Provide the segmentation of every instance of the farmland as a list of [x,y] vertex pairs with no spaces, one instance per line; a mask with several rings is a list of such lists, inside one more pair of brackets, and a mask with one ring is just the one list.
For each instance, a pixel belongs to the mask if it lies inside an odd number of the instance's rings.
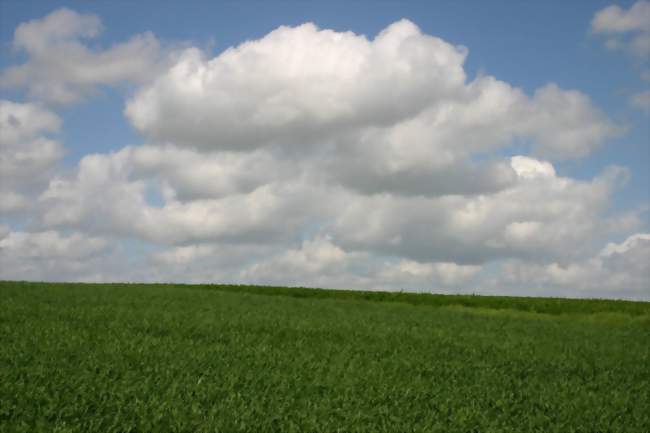
[[618,301],[433,295],[336,291],[243,286],[142,285],[130,284],[60,284],[0,282],[0,432],[138,432],[161,431],[194,432],[650,432],[650,303]]

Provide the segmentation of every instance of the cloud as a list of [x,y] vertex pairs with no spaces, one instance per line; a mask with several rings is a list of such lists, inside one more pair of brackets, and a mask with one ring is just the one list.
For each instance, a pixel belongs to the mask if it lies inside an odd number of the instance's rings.
[[646,1],[638,1],[632,5],[630,9],[626,11],[615,5],[610,6],[596,13],[592,21],[592,27],[594,31],[602,33],[620,33],[637,31],[650,32],[650,3]]
[[183,201],[205,198],[217,198],[244,192],[249,192],[268,182],[298,177],[300,166],[263,150],[242,153],[224,152],[198,153],[192,150],[171,146],[149,146],[126,147],[115,157],[124,159],[124,164],[130,164],[134,177],[143,178],[154,178],[160,181],[164,192],[170,199],[174,198]]
[[518,174],[518,179],[514,186],[490,195],[478,195],[473,197],[449,196],[434,198],[381,195],[366,197],[358,197],[338,214],[333,227],[333,234],[344,248],[371,251],[377,254],[398,256],[423,262],[440,261],[468,264],[478,264],[509,257],[524,257],[530,260],[540,260],[550,257],[569,259],[584,253],[608,224],[608,218],[598,217],[609,207],[609,197],[625,172],[615,169],[588,183],[556,176],[549,163],[522,156],[513,158],[512,167]]
[[187,50],[166,74],[131,100],[127,106],[126,113],[136,128],[155,140],[188,143],[204,148],[246,149],[274,142],[302,143],[362,125],[380,125],[416,114],[432,100],[457,91],[466,77],[462,65],[467,50],[462,47],[455,47],[437,38],[423,35],[413,23],[403,20],[386,28],[371,42],[365,36],[319,29],[311,23],[295,27],[280,27],[259,40],[251,41],[226,50],[214,59],[206,59],[198,49]]
[[452,292],[466,288],[476,274],[481,270],[480,266],[466,266],[453,263],[422,263],[406,260],[388,260],[364,252],[344,251],[330,236],[318,234],[293,246],[282,248],[275,246],[269,248],[247,245],[236,245],[226,251],[217,244],[208,244],[178,247],[156,254],[153,260],[156,275],[163,281],[173,280],[203,282],[215,280],[255,284],[270,284],[348,289],[429,291]]
[[240,275],[241,280],[253,283],[280,284],[289,284],[301,286],[340,287],[353,281],[357,284],[362,283],[363,278],[355,267],[362,265],[367,258],[366,254],[346,252],[332,242],[331,238],[327,236],[316,236],[315,238],[306,240],[297,248],[291,248],[261,260],[241,270]]
[[[245,242],[253,240],[269,242],[289,236],[297,237],[308,215],[330,215],[329,207],[337,208],[332,200],[325,201],[320,198],[322,188],[294,178],[288,181],[267,179],[253,187],[226,183],[226,195],[219,186],[200,189],[203,182],[211,182],[223,166],[221,158],[206,159],[206,169],[196,171],[194,181],[199,190],[192,190],[177,173],[178,166],[168,159],[156,174],[151,171],[156,158],[154,149],[140,149],[126,148],[112,155],[88,155],[81,160],[77,171],[67,176],[56,176],[39,199],[40,209],[39,219],[43,227],[79,227],[104,233],[119,234],[167,244],[180,244],[218,239]],[[147,196],[151,190],[161,192],[164,202],[161,206],[150,202]],[[234,166],[247,171],[246,157]],[[183,164],[187,159],[179,159],[175,162]],[[199,159],[184,153],[186,158]],[[221,175],[229,175],[233,172],[224,171]],[[246,173],[241,173],[242,179],[246,180]],[[253,185],[259,181],[252,176]],[[165,173],[170,175],[161,182]]]
[[161,54],[159,43],[151,33],[139,34],[124,42],[103,50],[90,48],[81,41],[97,37],[103,31],[100,19],[94,15],[83,15],[68,9],[58,9],[45,17],[21,24],[14,33],[13,48],[27,55],[27,61],[23,64],[7,68],[0,76],[0,86],[7,88],[26,88],[32,98],[54,103],[65,104],[77,102],[94,93],[99,85],[113,86],[125,82],[141,82],[151,78],[157,69]]
[[28,208],[32,197],[46,187],[48,182],[64,153],[64,147],[57,141],[49,136],[59,131],[61,122],[58,116],[38,104],[18,103],[0,99],[0,212],[5,213],[17,212]]
[[555,262],[548,264],[536,264],[521,262],[508,263],[504,268],[503,277],[497,281],[496,287],[510,287],[514,285],[566,296],[579,296],[606,297],[617,296],[646,300],[650,299],[650,233],[635,233],[619,244],[609,243],[596,255],[574,263],[562,264]]
[[591,28],[594,33],[607,35],[606,46],[611,49],[624,49],[641,58],[647,58],[650,53],[650,2],[644,0],[635,2],[628,10],[624,10],[617,5],[611,5],[597,12],[593,18],[591,24]]
[[614,125],[606,119],[603,113],[592,105],[588,96],[575,90],[563,90],[552,83],[536,91],[533,100],[533,114],[530,119],[524,119],[523,122],[529,121],[530,134],[537,140],[534,146],[535,154],[542,157],[560,159],[577,158],[587,156],[600,146],[605,139],[618,135],[622,132],[622,128]]
[[146,271],[145,280],[156,281],[207,283],[218,281],[225,283],[242,283],[242,269],[253,264],[258,263],[277,253],[282,249],[274,245],[244,244],[226,244],[203,242],[197,244],[167,248],[150,256],[147,262],[143,264],[142,269]]
[[13,280],[82,280],[86,281],[101,279],[97,277],[102,273],[110,275],[112,262],[117,258],[112,256],[112,245],[108,240],[98,237],[89,237],[80,233],[65,234],[52,230],[35,232],[12,231],[6,226],[0,226],[0,279]]
[[401,260],[397,263],[391,264],[386,264],[379,272],[377,280],[382,282],[381,288],[391,287],[414,291],[428,291],[433,290],[444,293],[455,288],[466,288],[468,284],[481,270],[481,266],[471,265],[461,265],[451,262],[444,262],[422,263],[410,260]]
[[[0,225],[0,257],[5,278],[62,279],[264,283],[346,288],[423,290],[447,292],[480,292],[499,279],[506,291],[517,292],[515,275],[536,275],[537,288],[560,291],[566,288],[549,277],[553,269],[581,269],[583,281],[592,266],[637,272],[636,243],[624,243],[611,257],[597,252],[612,238],[640,230],[638,213],[611,213],[610,201],[629,176],[627,169],[612,166],[591,180],[572,179],[555,171],[558,160],[586,157],[622,131],[585,94],[549,84],[529,93],[485,74],[468,81],[463,65],[468,50],[422,33],[413,23],[402,19],[373,37],[321,29],[312,24],[279,28],[264,37],[227,49],[212,59],[196,48],[187,49],[142,86],[125,105],[126,117],[143,136],[145,144],[125,147],[112,153],[85,155],[71,170],[55,170],[64,148],[54,137],[60,127],[60,119],[37,103],[0,102],[3,178],[0,199],[6,209],[28,209],[29,223],[23,231]],[[93,50],[81,43],[102,31],[99,18],[63,10],[17,28],[13,46],[30,54],[27,63],[16,67],[40,74],[37,64],[58,69],[48,52],[71,59],[70,68],[38,80],[34,74],[22,82],[34,96],[60,102],[78,101],[101,86],[136,80],[154,64],[159,48]],[[137,264],[122,255],[138,250]],[[612,280],[614,292],[624,286]],[[43,81],[45,94],[34,87]]]
[[265,147],[279,148],[290,154],[317,153],[329,146],[341,151],[370,156],[364,147],[373,146],[374,154],[384,154],[383,149],[429,164],[421,174],[426,178],[432,164],[447,161],[458,153],[479,152],[511,145],[514,139],[530,139],[539,155],[556,158],[573,158],[587,155],[619,130],[590,102],[586,95],[550,85],[540,89],[530,98],[521,91],[491,77],[480,77],[467,84],[463,64],[468,50],[422,33],[411,21],[403,20],[389,26],[371,41],[362,35],[322,30],[310,23],[295,27],[281,27],[262,38],[228,49],[210,60],[197,49],[186,50],[168,71],[135,95],[127,104],[126,115],[134,126],[153,142],[178,144],[206,151],[223,150],[243,151]]
[[[213,242],[290,246],[310,227],[324,235],[332,235],[346,251],[358,251],[380,256],[395,256],[423,262],[453,262],[461,264],[479,264],[502,258],[525,257],[531,260],[556,257],[567,260],[578,255],[600,234],[615,230],[613,219],[599,216],[607,210],[611,195],[625,180],[627,171],[614,167],[589,183],[557,176],[551,163],[523,156],[515,156],[507,163],[515,178],[509,186],[490,194],[437,196],[383,193],[370,195],[345,187],[334,181],[301,173],[301,160],[283,165],[292,176],[259,167],[267,175],[238,184],[236,171],[223,170],[223,161],[215,153],[207,156],[188,150],[154,147],[127,148],[110,155],[84,156],[74,174],[54,178],[39,199],[39,223],[44,228],[84,229],[105,235],[114,234],[169,245],[188,245]],[[232,166],[243,170],[242,179],[247,179],[249,154],[225,154]],[[188,161],[196,161],[203,155],[202,163],[192,175],[189,188],[184,169]],[[162,203],[152,202],[148,196],[152,190],[161,191]],[[213,180],[220,175],[233,181],[220,184]],[[271,167],[276,165],[272,158],[264,163]]]
[[466,266],[453,263],[422,263],[408,260],[388,261],[364,252],[345,251],[328,236],[318,235],[302,242],[299,247],[290,249],[243,268],[240,272],[240,280],[253,283],[290,284],[296,286],[308,286],[346,288],[355,287],[370,290],[398,290],[421,291],[436,290],[440,292],[448,292],[452,289],[462,287],[481,270],[480,266]]
[[[623,50],[629,52],[640,60],[644,69],[641,73],[641,79],[647,82],[650,77],[650,70],[647,70],[647,61],[650,55],[650,2],[644,0],[635,2],[627,11],[616,5],[609,6],[597,12],[592,20],[591,28],[594,33],[606,36],[605,45],[609,50]],[[630,98],[631,105],[646,112],[650,111],[650,91],[646,90],[633,94]]]

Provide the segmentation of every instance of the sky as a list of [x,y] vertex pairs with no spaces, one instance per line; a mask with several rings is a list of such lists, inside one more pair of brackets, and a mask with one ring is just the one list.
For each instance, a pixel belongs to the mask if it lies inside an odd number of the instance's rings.
[[282,285],[350,289],[650,300],[650,1],[531,2],[494,1],[373,2],[41,1],[0,0],[0,279],[16,280],[217,283]]

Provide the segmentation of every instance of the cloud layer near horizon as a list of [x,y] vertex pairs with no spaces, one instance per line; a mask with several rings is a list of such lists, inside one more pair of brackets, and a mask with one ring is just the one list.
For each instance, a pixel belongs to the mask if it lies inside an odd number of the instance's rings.
[[[587,156],[624,131],[595,106],[587,95],[549,83],[531,94],[486,74],[469,80],[463,65],[469,50],[424,33],[408,19],[395,22],[371,39],[353,33],[319,29],[313,24],[279,28],[261,38],[228,49],[212,58],[196,47],[165,53],[152,34],[142,35],[105,50],[89,49],[83,41],[102,30],[98,17],[62,10],[17,27],[13,46],[29,54],[26,63],[3,71],[0,84],[25,87],[33,102],[0,101],[2,160],[1,213],[24,221],[23,229],[0,225],[0,278],[264,283],[348,288],[649,298],[650,235],[639,233],[641,209],[627,214],[611,213],[610,202],[630,174],[626,168],[613,166],[589,181],[557,175],[553,163]],[[73,103],[92,95],[98,85],[115,85],[136,81],[140,88],[125,102],[125,115],[144,141],[112,153],[85,155],[72,171],[59,168],[64,149],[56,137],[62,120],[42,103]]]

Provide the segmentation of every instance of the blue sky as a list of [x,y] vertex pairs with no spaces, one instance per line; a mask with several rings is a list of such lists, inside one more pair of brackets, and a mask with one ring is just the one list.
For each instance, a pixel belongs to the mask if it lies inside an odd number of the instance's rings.
[[[184,281],[211,281],[223,276],[238,281],[313,285],[358,286],[365,288],[385,288],[386,281],[407,286],[415,290],[460,291],[482,291],[494,293],[545,294],[564,294],[568,296],[618,296],[649,297],[650,283],[642,276],[650,274],[648,268],[637,269],[641,276],[616,292],[612,287],[597,287],[591,282],[574,282],[575,286],[585,286],[584,290],[572,291],[566,287],[566,281],[575,281],[571,269],[585,268],[580,272],[585,272],[599,260],[600,266],[605,266],[602,254],[608,241],[622,246],[629,241],[630,248],[643,250],[640,254],[647,254],[644,237],[650,230],[647,208],[650,203],[650,179],[647,168],[650,163],[650,133],[647,104],[630,102],[648,91],[648,53],[631,44],[635,37],[641,40],[648,37],[647,2],[617,2],[601,1],[561,3],[557,2],[514,2],[508,1],[486,2],[411,2],[407,4],[389,1],[367,2],[278,2],[175,2],[169,1],[141,2],[53,2],[5,1],[0,4],[0,36],[2,41],[0,67],[4,72],[19,64],[29,64],[35,54],[16,47],[15,30],[23,23],[34,20],[45,20],[48,15],[62,9],[73,11],[75,17],[71,19],[84,21],[82,17],[92,16],[101,22],[101,32],[94,37],[88,38],[76,34],[63,41],[82,44],[91,53],[109,52],[115,44],[124,44],[135,35],[150,31],[158,47],[145,53],[152,56],[150,65],[138,64],[138,75],[118,74],[104,81],[98,78],[91,84],[84,84],[83,95],[73,101],[54,100],[51,95],[37,94],[32,90],[39,79],[38,71],[24,79],[5,79],[1,90],[3,99],[18,104],[32,104],[60,118],[60,130],[42,132],[65,149],[63,156],[53,164],[45,179],[38,184],[29,184],[13,179],[5,182],[34,204],[22,210],[11,210],[1,214],[8,233],[23,233],[23,240],[41,233],[57,233],[53,236],[79,236],[79,242],[83,244],[87,238],[100,239],[106,246],[104,253],[112,256],[106,262],[120,270],[120,255],[135,258],[142,271],[138,273],[125,273],[131,279],[176,279]],[[483,77],[492,77],[507,84],[512,98],[519,88],[530,98],[540,89],[554,82],[562,92],[578,91],[590,102],[578,112],[567,112],[564,118],[541,102],[529,109],[541,111],[534,120],[517,119],[502,119],[497,122],[506,122],[500,131],[496,125],[487,133],[503,134],[502,143],[487,146],[480,152],[453,154],[454,162],[475,163],[504,161],[512,156],[521,155],[540,161],[550,161],[558,178],[565,178],[575,182],[592,183],[612,166],[624,167],[626,171],[617,177],[627,179],[623,186],[620,180],[606,198],[607,206],[593,204],[598,221],[575,220],[569,223],[592,227],[594,232],[575,239],[581,245],[591,245],[592,250],[566,256],[556,252],[563,249],[557,245],[538,247],[549,251],[538,255],[535,248],[515,246],[506,248],[485,247],[491,236],[468,238],[443,235],[441,239],[433,237],[430,242],[444,244],[449,237],[465,248],[479,250],[487,248],[479,261],[466,259],[467,254],[445,254],[432,247],[430,251],[425,246],[403,245],[398,247],[380,246],[381,242],[346,238],[353,227],[342,227],[341,217],[349,207],[342,208],[322,220],[307,214],[299,216],[300,222],[287,232],[278,234],[274,241],[256,239],[250,234],[269,231],[269,222],[242,230],[248,235],[236,235],[227,231],[186,238],[172,239],[136,229],[126,229],[120,224],[115,224],[115,217],[104,215],[108,222],[94,223],[103,217],[91,216],[76,219],[47,217],[58,205],[46,198],[51,197],[52,181],[58,179],[65,181],[70,189],[65,197],[78,193],[79,208],[90,204],[83,196],[86,186],[73,185],[72,179],[82,172],[82,158],[90,154],[98,154],[115,166],[117,157],[110,157],[111,153],[120,152],[127,146],[135,152],[143,151],[142,146],[151,146],[159,152],[165,144],[187,152],[198,152],[197,158],[187,156],[188,165],[213,156],[219,165],[224,153],[232,150],[230,143],[224,148],[217,143],[194,143],[190,132],[177,130],[160,133],[166,124],[141,126],[134,114],[126,113],[128,104],[149,110],[140,97],[148,90],[155,94],[157,79],[162,84],[169,75],[170,68],[181,63],[179,56],[189,48],[195,47],[202,51],[205,61],[217,57],[225,50],[246,41],[261,40],[280,26],[292,28],[311,21],[319,28],[364,35],[371,41],[382,31],[403,18],[419,28],[417,37],[424,48],[428,46],[424,36],[436,36],[451,47],[461,45],[468,49],[468,54],[462,65],[467,86]],[[125,169],[130,173],[110,182],[125,182],[124,189],[137,188],[140,182],[150,182],[143,199],[164,210],[176,200],[192,209],[199,207],[199,202],[208,209],[225,209],[217,200],[225,200],[221,192],[214,197],[193,191],[190,199],[182,199],[179,187],[172,178],[167,179],[171,172],[192,171],[192,167],[184,166],[171,169],[168,161],[158,173],[137,174],[138,168]],[[341,172],[331,184],[341,184],[350,189],[338,195],[327,195],[332,202],[367,203],[367,213],[384,216],[385,209],[374,208],[378,196],[389,193],[397,200],[408,197],[407,212],[417,213],[421,206],[413,202],[413,191],[396,193],[390,185],[395,174],[384,172],[376,178],[370,176],[364,179]],[[199,254],[201,260],[210,262],[209,266],[218,270],[222,259],[216,259],[213,250],[235,251],[248,258],[237,266],[228,259],[223,272],[205,273],[203,268],[193,271],[190,264],[170,275],[162,273],[156,264],[171,256]],[[574,115],[578,122],[593,122],[588,125],[571,124],[570,128],[600,128],[601,132],[568,150],[558,150],[558,144],[543,144],[553,126]],[[323,146],[332,146],[334,154],[326,155],[341,167],[337,158],[348,158],[340,153],[342,138],[322,133],[317,140],[321,150],[300,161],[299,167],[312,167],[323,162]],[[77,258],[84,264],[74,267],[77,271],[66,270],[57,274],[80,279],[110,279],[113,269]],[[300,257],[304,261],[321,259],[328,263],[332,260],[331,254],[346,263],[337,263],[348,277],[340,279],[326,277],[330,273],[338,274],[324,264],[321,271],[311,274],[290,259]],[[282,148],[283,144],[274,143],[261,145],[241,142],[247,150],[250,146],[271,155],[268,170],[283,171],[279,168],[288,159],[293,161]],[[191,180],[197,184],[234,182],[242,175],[219,166],[205,168],[208,178]],[[545,124],[545,130],[533,130],[524,133],[508,131],[517,129],[516,123],[539,122],[555,115],[559,116],[556,123]],[[462,167],[448,166],[443,173],[429,171],[424,181],[443,183],[457,175]],[[198,117],[216,115],[207,101],[213,96],[206,94],[205,101],[186,101]],[[529,221],[520,215],[505,224],[511,229],[525,227],[544,227],[550,220]],[[299,276],[297,280],[276,278],[262,271],[274,264],[280,270],[285,268]],[[256,186],[271,188],[299,184],[295,178],[290,183],[280,175],[262,181]],[[433,170],[433,166],[440,167],[432,150],[433,165],[426,167],[417,165],[409,166],[399,172],[410,179],[423,170]],[[378,187],[370,196],[366,190],[357,200],[348,194],[352,191],[359,192],[358,185],[387,184],[385,191]],[[71,260],[64,255],[53,255],[51,272],[60,271],[57,266],[69,269]],[[527,275],[533,285],[530,290],[507,288],[508,284],[521,284],[513,275]],[[292,235],[296,232],[313,234],[312,240],[297,246],[295,239],[304,237]],[[307,43],[314,40],[311,34],[294,31],[287,38],[306,38]],[[327,125],[314,126],[309,123],[300,128],[317,128],[309,133],[311,137],[323,130],[329,130]],[[621,220],[625,220],[624,228],[610,231],[594,227],[618,225]],[[395,230],[400,239],[409,237],[405,228],[410,221],[404,221],[405,226]],[[301,87],[293,89],[288,81],[278,92],[301,92]],[[71,90],[80,84],[70,77],[61,77]],[[323,77],[325,87],[329,83],[336,86],[337,74]],[[425,191],[424,195],[447,202],[446,196]],[[552,270],[556,264],[567,272],[562,279]],[[216,95],[222,95],[225,90],[219,87],[220,76],[213,85]],[[47,62],[45,54],[36,67],[58,67]],[[18,241],[6,238],[7,247],[21,248]],[[45,26],[35,27],[31,38],[40,31],[48,39]],[[174,95],[163,95],[153,103],[162,104]],[[216,125],[214,130],[206,131],[207,136],[225,132]],[[371,126],[365,125],[352,134],[366,134]],[[428,63],[418,60],[411,67],[424,69]],[[377,141],[389,135],[391,130],[378,131]],[[180,127],[192,128],[194,120],[188,117],[189,122],[184,125],[178,120]],[[563,131],[558,127],[560,136],[568,137],[576,131]],[[467,205],[477,197],[470,194],[463,196]],[[388,162],[377,159],[377,167],[392,166]],[[340,106],[350,103],[354,106],[356,99],[346,102],[344,93]],[[50,46],[51,53],[60,48],[55,40]],[[466,279],[450,277],[449,273],[470,276]],[[245,133],[233,129],[234,136],[248,137]],[[367,271],[367,268],[393,266],[393,268]],[[597,14],[603,11],[600,24],[594,24]],[[263,75],[256,75],[256,86],[265,79]],[[603,115],[597,119],[590,114],[592,109]],[[387,219],[378,218],[385,229],[389,224]],[[367,80],[363,75],[356,78],[360,85]],[[291,131],[282,129],[279,141]],[[394,118],[394,127],[406,120]],[[461,139],[455,147],[464,146],[460,136],[449,140]],[[17,143],[10,143],[6,149],[16,149]],[[251,256],[260,259],[251,267]],[[337,55],[339,45],[332,48],[333,56]],[[416,187],[418,195],[427,187]],[[515,108],[511,116],[517,117],[519,109]],[[31,269],[24,258],[24,270]],[[21,277],[21,275],[6,273],[8,277]],[[532,205],[521,203],[521,210]],[[512,141],[511,133],[521,137]],[[340,93],[332,92],[333,97],[341,97]],[[73,52],[66,48],[61,55]],[[587,151],[575,150],[584,145]],[[166,186],[169,197],[163,198]],[[454,266],[460,267],[453,272],[448,270]],[[255,190],[246,189],[246,193],[253,194]],[[404,147],[403,152],[416,152]],[[51,277],[49,273],[42,271],[45,277]],[[258,93],[244,96],[254,98]],[[242,77],[223,77],[238,80]],[[366,144],[356,143],[360,149]],[[405,146],[403,142],[391,146]],[[394,60],[399,63],[399,53]],[[263,64],[255,66],[264,70]],[[588,214],[586,207],[580,211]],[[423,214],[418,219],[427,220]],[[429,105],[437,103],[433,98]],[[366,106],[361,102],[359,110]],[[405,106],[411,102],[404,99]],[[438,206],[432,201],[430,207]],[[245,180],[246,185],[254,180]],[[303,65],[306,71],[310,65]],[[138,206],[131,203],[125,206]],[[93,213],[84,211],[84,215]]]

